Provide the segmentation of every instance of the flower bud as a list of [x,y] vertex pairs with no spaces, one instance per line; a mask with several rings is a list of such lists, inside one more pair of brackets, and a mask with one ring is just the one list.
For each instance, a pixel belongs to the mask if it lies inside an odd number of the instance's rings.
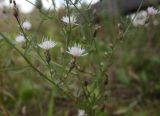
[[49,64],[51,59],[51,55],[48,49],[47,51],[46,49],[45,54],[47,63]]
[[13,15],[16,17],[14,18],[18,18],[19,14],[18,8],[16,4],[15,0],[13,2],[14,6],[13,11]]

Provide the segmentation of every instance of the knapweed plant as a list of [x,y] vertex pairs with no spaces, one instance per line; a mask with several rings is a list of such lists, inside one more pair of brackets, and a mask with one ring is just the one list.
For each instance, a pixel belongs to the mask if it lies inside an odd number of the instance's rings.
[[[31,2],[33,1],[25,0],[37,8],[36,15],[31,15],[31,18],[26,18],[22,17],[15,0],[10,0],[14,17],[12,20],[16,21],[16,34],[0,32],[0,36],[6,43],[9,50],[6,54],[16,54],[16,60],[20,59],[24,63],[15,64],[19,67],[23,67],[27,73],[25,75],[27,80],[30,75],[34,81],[39,78],[45,83],[44,89],[49,89],[51,95],[51,99],[48,99],[49,105],[40,108],[40,113],[33,115],[36,116],[40,115],[43,116],[65,115],[72,116],[105,116],[109,115],[108,109],[113,107],[105,105],[111,102],[111,84],[109,76],[109,67],[112,67],[112,63],[117,61],[119,59],[112,59],[118,45],[122,44],[127,33],[132,25],[136,27],[141,26],[148,28],[152,27],[157,24],[155,20],[158,14],[158,10],[150,6],[145,12],[138,14],[139,8],[136,14],[129,15],[130,23],[128,19],[123,17],[126,21],[112,22],[112,24],[108,24],[107,21],[111,22],[111,18],[100,23],[95,20],[97,12],[90,12],[94,15],[91,15],[89,11],[92,5],[81,4],[81,0],[64,0],[65,2],[64,9],[45,10],[41,8],[40,1],[36,4]],[[17,107],[16,111],[12,111],[14,116],[18,116],[19,109],[23,102],[23,92],[20,92],[19,96],[21,98],[17,105],[10,107]],[[63,108],[56,106],[60,101],[67,102],[66,107],[67,111],[63,112]],[[25,89],[19,91],[24,91],[27,87],[31,91],[35,90],[30,89],[28,81],[24,82]],[[41,99],[45,98],[45,94],[40,97],[37,95],[36,99]],[[36,17],[35,25],[31,22]],[[47,110],[49,113],[43,113],[43,110]],[[25,106],[22,111],[25,115]],[[8,112],[2,108],[2,109],[3,113]],[[53,1],[53,7],[55,7],[54,0]],[[56,113],[61,111],[61,114]],[[148,41],[150,44],[150,37]],[[110,27],[111,29],[105,28]],[[28,73],[32,70],[30,74]],[[16,69],[20,70],[21,68]]]

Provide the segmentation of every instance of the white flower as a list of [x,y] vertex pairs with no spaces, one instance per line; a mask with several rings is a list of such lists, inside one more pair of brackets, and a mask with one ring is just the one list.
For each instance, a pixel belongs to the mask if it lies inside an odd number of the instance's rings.
[[147,10],[147,12],[149,16],[153,16],[157,14],[158,14],[158,10],[157,10],[153,7],[148,7]]
[[39,44],[38,45],[39,47],[43,49],[48,50],[54,47],[55,47],[56,44],[57,43],[51,40],[47,39],[43,41]]
[[32,25],[31,24],[29,21],[26,21],[22,23],[22,28],[28,30],[30,30]]
[[80,110],[82,109],[78,110],[78,116],[87,116],[87,115],[84,110]]
[[73,16],[64,16],[63,18],[62,16],[62,20],[64,23],[71,24],[76,24],[76,20],[77,21],[75,17]]
[[24,36],[22,35],[18,35],[15,40],[16,40],[17,43],[24,43],[26,40]]
[[87,55],[89,53],[85,53],[85,49],[82,48],[81,45],[77,44],[76,46],[76,44],[73,46],[68,48],[67,54],[68,53],[72,55],[72,56],[77,58],[78,57]]
[[139,11],[141,12],[131,14],[130,17],[131,22],[132,21],[133,26],[137,27],[138,26],[144,26],[146,23],[148,19],[147,12],[145,11]]

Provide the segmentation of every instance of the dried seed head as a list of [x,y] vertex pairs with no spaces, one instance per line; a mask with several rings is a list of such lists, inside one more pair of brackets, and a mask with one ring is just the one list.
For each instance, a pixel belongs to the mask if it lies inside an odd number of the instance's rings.
[[105,76],[104,84],[105,86],[108,85],[108,80],[109,82],[108,75],[106,72],[105,75],[104,78]]
[[94,30],[93,37],[96,37],[98,32],[101,28],[102,27],[98,24],[95,24]]
[[42,1],[43,0],[36,0],[36,3],[35,4],[37,8],[41,10],[43,6]]
[[13,2],[14,6],[13,11],[13,15],[16,17],[14,18],[18,18],[19,14],[19,11],[17,6],[15,0]]
[[72,58],[72,60],[70,62],[70,67],[69,72],[73,69],[75,68],[76,64],[76,58]]
[[119,30],[123,30],[122,24],[121,23],[117,23],[119,24],[117,25]]
[[123,34],[124,32],[123,27],[121,23],[118,23],[117,28],[118,26],[118,39],[121,40],[123,39]]
[[12,4],[12,0],[10,0],[10,4]]
[[100,108],[103,112],[104,111],[106,107],[105,103],[104,105],[103,103]]
[[[15,0],[13,0],[13,3],[15,7],[16,5],[16,4]],[[12,1],[12,0],[11,0],[11,1]]]
[[15,8],[13,10],[13,14],[17,19],[19,15],[18,16],[19,12],[18,14],[18,8],[13,7]]
[[46,50],[45,53],[46,60],[48,64],[50,63],[51,59],[51,55],[49,50]]
[[112,43],[110,43],[109,46],[112,50],[114,47]]
[[89,84],[89,80],[84,80],[84,86],[88,86]]

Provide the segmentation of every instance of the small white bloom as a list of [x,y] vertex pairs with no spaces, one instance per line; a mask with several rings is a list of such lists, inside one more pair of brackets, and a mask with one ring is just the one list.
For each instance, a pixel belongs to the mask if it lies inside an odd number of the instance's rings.
[[22,23],[22,28],[28,30],[30,30],[32,25],[31,24],[29,21],[26,21]]
[[26,40],[24,36],[22,35],[18,35],[15,40],[16,40],[17,43],[24,43]]
[[158,14],[158,10],[157,10],[153,7],[148,7],[147,10],[147,12],[149,16],[153,16],[157,14]]
[[39,44],[38,45],[39,47],[43,49],[48,50],[54,47],[55,47],[56,43],[56,42],[53,41],[48,39],[46,39]]
[[138,26],[144,26],[146,23],[148,19],[147,12],[145,11],[139,11],[141,12],[131,14],[130,17],[131,22],[132,21],[133,26],[137,27]]
[[78,116],[87,116],[87,115],[84,110],[80,110],[82,109],[78,110]]
[[62,16],[62,21],[67,24],[76,24],[76,20],[77,21],[75,17],[73,16],[64,16],[63,18]]
[[85,53],[85,49],[84,49],[80,46],[82,45],[76,44],[73,46],[68,48],[67,54],[68,53],[72,55],[72,56],[77,58],[78,57],[87,55],[89,53]]

